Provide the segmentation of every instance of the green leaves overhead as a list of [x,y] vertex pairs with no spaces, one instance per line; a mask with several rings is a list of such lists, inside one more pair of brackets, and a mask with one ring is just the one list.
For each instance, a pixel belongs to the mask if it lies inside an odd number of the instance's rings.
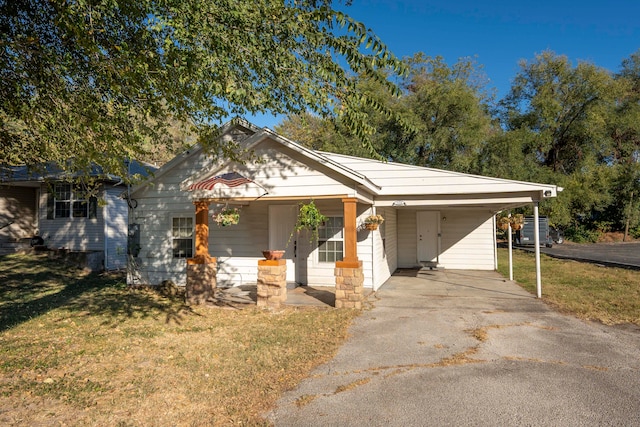
[[[188,123],[204,145],[214,143],[203,138],[214,124],[233,116],[265,112],[277,114],[310,111],[325,117],[341,114],[345,125],[361,138],[367,139],[374,131],[360,107],[373,102],[357,90],[352,76],[362,73],[379,82],[382,89],[396,95],[400,91],[380,70],[403,74],[405,67],[370,30],[341,11],[334,10],[332,0],[275,1],[144,0],[121,2],[106,0],[90,1],[0,0],[0,140],[4,148],[0,163],[26,163],[73,158],[78,169],[96,161],[112,173],[119,173],[116,158],[144,156],[150,146],[169,144],[168,122]],[[213,151],[232,156],[234,151],[212,146]]]

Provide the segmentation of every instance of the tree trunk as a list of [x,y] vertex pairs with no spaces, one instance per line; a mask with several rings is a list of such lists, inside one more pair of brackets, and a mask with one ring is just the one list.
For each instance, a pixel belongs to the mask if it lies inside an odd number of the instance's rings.
[[626,218],[624,234],[623,238],[623,242],[626,242],[628,235],[630,220],[632,210],[633,202],[633,191],[631,191],[630,198],[629,207]]

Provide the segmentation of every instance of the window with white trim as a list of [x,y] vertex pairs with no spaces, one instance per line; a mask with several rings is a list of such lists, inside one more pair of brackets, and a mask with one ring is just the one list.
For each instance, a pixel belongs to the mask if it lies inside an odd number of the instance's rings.
[[72,217],[76,218],[83,217],[88,217],[88,200],[86,192],[67,183],[56,183],[54,187],[54,206],[55,218],[67,218]]
[[194,234],[194,224],[193,217],[172,217],[172,244],[173,258],[193,258],[193,248],[194,242],[193,238]]
[[318,240],[319,244],[318,249],[318,262],[334,262],[343,260],[344,246],[344,235],[343,231],[344,225],[343,217],[328,217],[324,224],[318,228]]

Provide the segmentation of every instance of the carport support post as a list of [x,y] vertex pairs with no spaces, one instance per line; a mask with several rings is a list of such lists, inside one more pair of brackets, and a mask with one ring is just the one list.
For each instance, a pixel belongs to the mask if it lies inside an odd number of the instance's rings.
[[535,252],[536,274],[536,285],[537,297],[541,298],[542,294],[541,285],[541,279],[540,256],[540,248],[539,225],[539,203],[537,200],[534,204],[534,234]]
[[337,261],[335,265],[335,280],[336,284],[335,303],[335,308],[354,308],[358,309],[362,308],[364,279],[362,263],[358,258],[357,253],[357,232],[356,228],[357,210],[357,198],[342,198],[344,213],[344,255],[342,261]]
[[[511,223],[509,220],[508,228],[507,233],[508,231],[508,250],[509,272],[509,280],[513,282],[513,268],[512,235],[512,230]],[[509,212],[507,217],[511,218],[511,212]]]

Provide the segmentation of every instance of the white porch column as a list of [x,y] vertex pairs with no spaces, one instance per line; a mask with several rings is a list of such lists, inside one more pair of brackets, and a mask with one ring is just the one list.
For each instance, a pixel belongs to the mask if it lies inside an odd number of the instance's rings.
[[[508,231],[508,251],[509,273],[509,280],[513,282],[513,265],[512,244],[512,232],[511,223],[509,222],[508,228],[507,233]],[[509,211],[508,215],[509,219],[511,217],[511,213]]]
[[539,226],[539,213],[538,208],[539,202],[536,201],[534,204],[534,236],[535,252],[536,274],[536,283],[537,297],[541,298],[542,294],[541,293],[541,280],[540,257],[540,249]]

